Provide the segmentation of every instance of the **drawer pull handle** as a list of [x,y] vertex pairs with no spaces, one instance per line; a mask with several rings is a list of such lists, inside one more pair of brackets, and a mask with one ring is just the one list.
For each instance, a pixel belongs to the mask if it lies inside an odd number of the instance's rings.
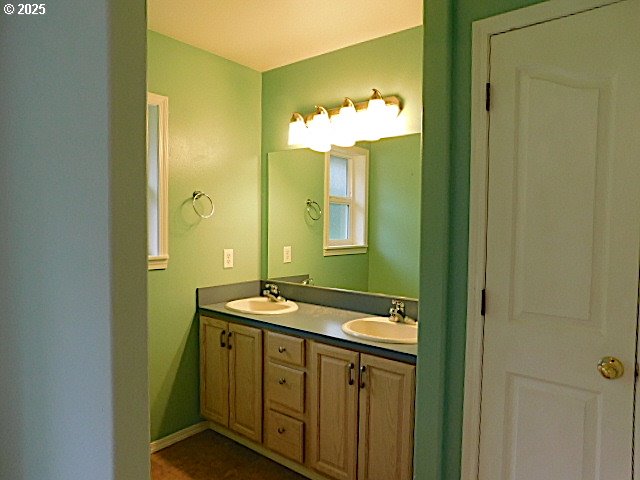
[[365,367],[364,365],[360,367],[360,373],[359,388],[361,389],[365,388],[365,383],[364,379],[366,371],[366,365]]
[[286,378],[283,377],[279,379],[278,382],[280,385],[284,385],[286,382]]
[[277,431],[279,434],[283,434],[286,431],[284,427],[278,427]]
[[227,347],[230,351],[232,349],[232,345],[231,340],[233,333],[234,332],[229,332],[227,338]]
[[224,330],[222,330],[220,334],[220,347],[222,348],[226,347],[225,339],[226,331]]
[[346,366],[348,367],[348,372],[349,378],[348,383],[349,385],[353,385],[355,381],[354,376],[355,363],[350,363]]
[[284,353],[286,350],[286,348],[281,346],[279,347],[278,348],[278,352],[280,353]]

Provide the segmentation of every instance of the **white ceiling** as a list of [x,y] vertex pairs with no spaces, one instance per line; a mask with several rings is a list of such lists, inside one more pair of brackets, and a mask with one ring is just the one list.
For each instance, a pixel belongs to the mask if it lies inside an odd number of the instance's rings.
[[423,0],[148,0],[148,20],[150,29],[259,71],[265,71],[365,41],[417,26],[422,24],[422,14]]

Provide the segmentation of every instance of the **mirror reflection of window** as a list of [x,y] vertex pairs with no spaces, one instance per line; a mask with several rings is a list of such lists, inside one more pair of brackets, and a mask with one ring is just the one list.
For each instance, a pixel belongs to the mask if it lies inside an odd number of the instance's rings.
[[350,240],[350,211],[352,203],[351,191],[352,175],[353,170],[350,166],[350,159],[332,155],[330,157],[330,170],[329,174],[330,182],[330,192],[329,199],[330,217],[329,240],[337,240],[346,241]]
[[167,268],[169,255],[168,254],[168,98],[148,92],[147,111],[147,194],[148,266],[150,270]]
[[366,253],[367,247],[367,232],[368,162],[369,154],[368,150],[356,147],[343,148],[335,147],[325,155],[325,205],[329,206],[325,219],[324,250],[324,256]]
[[330,203],[330,214],[331,218],[330,225],[330,240],[334,240],[345,241],[349,240],[350,231],[349,227],[350,219],[349,205],[333,203]]

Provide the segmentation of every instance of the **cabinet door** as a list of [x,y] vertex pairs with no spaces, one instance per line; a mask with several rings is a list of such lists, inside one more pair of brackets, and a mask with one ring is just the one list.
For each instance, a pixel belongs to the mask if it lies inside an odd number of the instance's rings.
[[412,476],[415,384],[415,366],[364,354],[361,354],[361,360],[359,431],[358,460],[358,480],[411,480]]
[[229,382],[228,371],[228,355],[226,345],[226,339],[228,331],[228,326],[226,322],[208,317],[202,316],[200,322],[200,389],[201,411],[202,416],[217,423],[228,426],[229,417],[228,398],[228,386]]
[[241,325],[230,324],[228,341],[229,363],[229,404],[230,408],[229,421],[229,428],[257,442],[262,442],[262,334],[261,330]]
[[341,480],[351,480],[356,479],[357,441],[358,389],[357,375],[358,367],[358,354],[351,351],[312,342],[310,358],[310,430],[309,461],[312,468],[333,478]]

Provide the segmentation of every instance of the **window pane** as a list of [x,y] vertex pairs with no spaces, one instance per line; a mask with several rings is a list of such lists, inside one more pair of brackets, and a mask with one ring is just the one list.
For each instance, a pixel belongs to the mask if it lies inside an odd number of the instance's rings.
[[330,240],[347,240],[349,237],[349,230],[350,216],[349,205],[330,203],[330,229],[329,234]]
[[158,229],[159,225],[158,210],[158,190],[159,172],[158,168],[159,156],[159,107],[156,105],[148,105],[148,129],[147,136],[148,140],[147,169],[148,180],[147,197],[148,241],[148,255],[158,255],[159,251],[159,234]]
[[330,161],[330,196],[349,197],[348,166],[348,159],[335,156],[331,156]]

